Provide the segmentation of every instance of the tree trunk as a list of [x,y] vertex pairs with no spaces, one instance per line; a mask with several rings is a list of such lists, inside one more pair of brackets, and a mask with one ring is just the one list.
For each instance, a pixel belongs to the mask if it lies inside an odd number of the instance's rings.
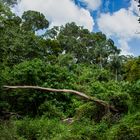
[[117,82],[118,80],[118,73],[117,68],[115,72],[115,78]]
[[104,106],[105,108],[110,110],[111,111],[118,112],[117,108],[116,110],[115,107],[110,105],[106,102],[102,100],[98,99],[94,97],[89,96],[84,93],[78,91],[67,89],[59,89],[47,88],[36,86],[5,86],[7,85],[3,86],[4,88],[11,89],[30,89],[41,90],[45,92],[45,91],[48,92],[58,92],[71,93],[79,96],[87,100],[95,102],[97,104]]

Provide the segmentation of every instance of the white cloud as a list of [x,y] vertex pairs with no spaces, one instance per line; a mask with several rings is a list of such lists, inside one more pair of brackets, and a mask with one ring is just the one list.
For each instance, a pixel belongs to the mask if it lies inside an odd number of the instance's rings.
[[134,14],[134,10],[136,13],[136,7],[133,5],[136,5],[132,2],[131,1],[131,6],[127,9],[125,9],[123,8],[118,11],[114,12],[113,14],[109,13],[103,14],[105,13],[102,13],[97,21],[99,29],[109,36],[114,36],[118,38],[118,42],[120,45],[123,54],[131,54],[130,51],[129,41],[130,41],[135,38],[140,38],[140,34],[135,33],[139,30],[140,30],[140,26],[137,20],[138,19],[136,15]]
[[130,4],[131,2],[131,6],[129,8],[130,11],[134,12],[139,15],[140,12],[138,6],[138,2],[134,0],[131,0]]
[[63,25],[69,22],[74,22],[78,25],[83,26],[91,31],[93,30],[94,22],[93,18],[91,16],[89,11],[83,8],[79,8],[72,0],[21,0],[18,4],[17,6],[19,14],[22,15],[23,12],[29,10],[33,10],[38,11],[44,14],[48,20],[49,20],[51,24],[50,25],[51,27],[55,25],[56,26],[58,26]]
[[86,4],[88,9],[91,10],[97,10],[101,5],[102,1],[100,0],[80,0],[80,1],[85,3]]
[[98,24],[100,29],[106,33],[107,35],[112,36],[110,35],[115,35],[119,37],[128,38],[129,36],[129,38],[137,36],[137,34],[135,34],[137,29],[139,25],[137,19],[137,18],[133,13],[128,10],[124,9],[120,9],[120,10],[112,14],[109,13],[105,14],[101,14],[100,18],[98,20]]
[[129,40],[123,39],[119,39],[118,42],[120,45],[121,51],[122,49],[121,54],[124,55],[132,55],[134,54],[130,51],[130,47],[128,41],[129,43]]

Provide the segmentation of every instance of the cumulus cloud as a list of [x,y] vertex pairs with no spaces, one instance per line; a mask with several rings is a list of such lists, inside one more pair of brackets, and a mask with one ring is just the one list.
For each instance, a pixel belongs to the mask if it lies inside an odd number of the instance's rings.
[[69,22],[74,22],[78,25],[88,29],[91,31],[93,30],[94,22],[94,21],[89,11],[83,8],[78,7],[72,0],[21,0],[18,2],[17,9],[19,15],[22,15],[23,12],[29,10],[33,10],[38,11],[44,14],[46,17],[50,22],[50,26],[57,26],[64,25]]
[[140,38],[140,34],[135,33],[140,29],[139,26],[139,24],[137,20],[137,17],[134,12],[136,12],[136,10],[135,3],[131,2],[131,6],[127,9],[125,9],[123,8],[118,11],[114,12],[113,14],[109,13],[104,14],[104,13],[101,14],[99,19],[97,21],[99,29],[109,36],[114,36],[118,38],[118,43],[119,43],[122,50],[122,53],[126,55],[127,54],[131,54],[130,51],[129,41],[130,41],[135,38]]
[[134,0],[131,0],[130,4],[131,2],[131,7],[130,5],[129,10],[137,14],[138,16],[140,12],[138,6],[138,2]]
[[121,51],[122,49],[121,54],[124,55],[133,55],[133,54],[130,49],[129,42],[128,44],[129,40],[125,39],[119,39],[118,42],[120,45]]
[[137,36],[136,31],[139,25],[138,24],[137,18],[133,13],[128,10],[124,9],[120,9],[120,10],[112,14],[109,13],[105,14],[101,14],[100,18],[98,20],[98,24],[100,29],[105,32],[108,36],[115,35],[119,37],[128,38],[136,37]]
[[91,10],[97,10],[101,5],[102,1],[100,0],[80,0],[80,1],[85,3],[86,4],[88,9]]

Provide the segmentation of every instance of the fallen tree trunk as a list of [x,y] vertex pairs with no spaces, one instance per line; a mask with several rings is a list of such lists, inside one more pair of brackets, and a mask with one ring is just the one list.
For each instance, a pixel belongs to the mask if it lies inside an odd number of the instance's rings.
[[78,91],[66,89],[61,89],[47,88],[36,86],[5,86],[7,85],[3,86],[4,88],[11,89],[31,89],[40,90],[46,92],[44,91],[51,92],[58,92],[71,93],[79,96],[87,100],[93,101],[97,104],[104,106],[105,108],[110,110],[111,111],[118,112],[118,111],[115,107],[110,105],[106,102],[102,100],[98,99],[94,97],[89,96],[84,93]]

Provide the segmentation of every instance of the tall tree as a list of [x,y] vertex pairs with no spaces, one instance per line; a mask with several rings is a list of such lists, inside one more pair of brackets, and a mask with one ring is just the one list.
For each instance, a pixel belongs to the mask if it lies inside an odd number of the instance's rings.
[[[0,61],[6,65],[12,66],[13,65],[21,62],[25,60],[29,60],[33,59],[37,57],[43,59],[47,57],[48,51],[46,40],[39,36],[36,36],[35,31],[39,29],[42,29],[48,27],[48,22],[42,14],[34,12],[32,12],[31,13],[33,13],[33,20],[35,17],[35,21],[33,23],[31,22],[32,16],[31,17],[30,12],[29,10],[29,16],[28,16],[26,24],[25,23],[26,16],[25,15],[24,19],[21,18],[12,13],[9,8],[5,5],[1,3],[0,4],[0,45],[0,50],[1,54],[0,57]],[[27,25],[30,24],[27,28],[24,28],[23,25]]]
[[140,57],[136,58],[132,58],[127,61],[127,64],[126,62],[124,69],[125,67],[125,79],[129,81],[135,81],[140,79]]
[[16,2],[19,0],[1,0],[1,2],[10,6],[12,6],[18,3]]
[[110,71],[112,71],[113,72],[115,76],[115,80],[118,81],[119,75],[121,73],[123,62],[122,63],[122,59],[123,61],[122,56],[116,54],[116,55],[110,57],[109,65],[110,69]]
[[74,23],[69,23],[64,26],[59,27],[55,27],[47,32],[46,37],[50,38],[53,40],[58,40],[63,51],[61,52],[65,53],[69,53],[73,54],[73,55],[77,61],[77,63],[84,63],[97,64],[101,67],[105,66],[107,62],[110,55],[118,54],[120,52],[114,44],[114,43],[111,39],[107,39],[105,35],[101,33],[91,33],[86,29],[80,26],[78,26],[73,22]]
[[36,31],[40,29],[43,29],[41,30],[48,28],[49,24],[48,19],[47,21],[45,17],[42,13],[35,11],[33,11],[29,10],[29,11],[24,12],[22,16],[23,22],[22,27],[26,30]]

